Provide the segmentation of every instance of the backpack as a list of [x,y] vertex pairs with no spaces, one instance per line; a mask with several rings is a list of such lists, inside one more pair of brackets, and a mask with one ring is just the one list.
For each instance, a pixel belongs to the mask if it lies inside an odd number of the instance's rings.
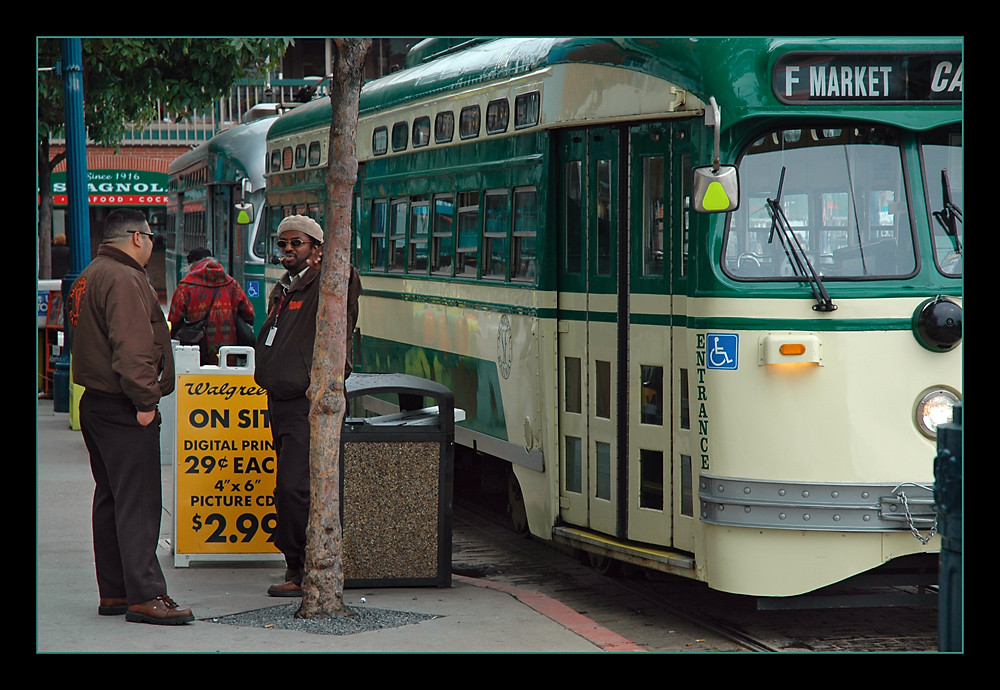
[[174,335],[181,345],[194,346],[198,346],[200,350],[202,364],[207,363],[209,355],[208,352],[209,346],[207,336],[207,328],[208,322],[214,303],[218,288],[214,288],[212,301],[204,317],[197,321],[191,322],[185,318],[180,328],[179,327]]

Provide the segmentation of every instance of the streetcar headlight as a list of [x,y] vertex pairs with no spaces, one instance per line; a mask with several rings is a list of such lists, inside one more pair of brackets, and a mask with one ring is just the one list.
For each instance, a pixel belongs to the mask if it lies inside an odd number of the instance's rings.
[[941,388],[935,388],[924,392],[918,400],[915,410],[915,421],[921,433],[931,439],[935,439],[939,425],[953,421],[953,407],[960,401],[957,394],[949,390]]

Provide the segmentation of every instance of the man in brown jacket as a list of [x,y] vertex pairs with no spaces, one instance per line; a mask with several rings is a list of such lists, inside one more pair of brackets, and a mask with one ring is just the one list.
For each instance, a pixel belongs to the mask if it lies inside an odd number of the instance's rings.
[[161,397],[172,392],[174,385],[174,365],[167,322],[144,268],[152,253],[152,234],[141,212],[121,209],[107,216],[97,256],[81,273],[72,286],[66,306],[74,382],[86,388],[80,402],[79,418],[96,485],[92,517],[100,615],[125,615],[127,621],[167,625],[182,624],[195,620],[191,610],[178,606],[167,594],[166,582],[156,554],[162,507],[160,454],[160,418],[157,405]]

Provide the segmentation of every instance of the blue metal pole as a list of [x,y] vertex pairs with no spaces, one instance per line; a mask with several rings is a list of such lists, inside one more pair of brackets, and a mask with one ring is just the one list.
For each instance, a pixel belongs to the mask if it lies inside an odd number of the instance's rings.
[[[86,132],[83,107],[83,70],[81,40],[77,38],[62,39],[62,74],[64,85],[64,102],[67,160],[67,190],[68,194],[67,237],[70,250],[70,263],[69,270],[62,280],[61,289],[65,305],[71,285],[90,261],[90,236],[88,183],[86,149]],[[69,412],[70,373],[70,344],[67,336],[53,375],[53,399],[55,412]]]

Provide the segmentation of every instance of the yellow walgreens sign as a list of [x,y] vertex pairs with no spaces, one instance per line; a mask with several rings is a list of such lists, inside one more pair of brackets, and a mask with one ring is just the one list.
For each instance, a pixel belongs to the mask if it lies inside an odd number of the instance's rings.
[[252,374],[181,374],[177,376],[175,485],[176,489],[175,554],[275,554],[274,538],[276,522],[273,493],[275,484],[276,463],[269,423],[266,392],[255,384]]

